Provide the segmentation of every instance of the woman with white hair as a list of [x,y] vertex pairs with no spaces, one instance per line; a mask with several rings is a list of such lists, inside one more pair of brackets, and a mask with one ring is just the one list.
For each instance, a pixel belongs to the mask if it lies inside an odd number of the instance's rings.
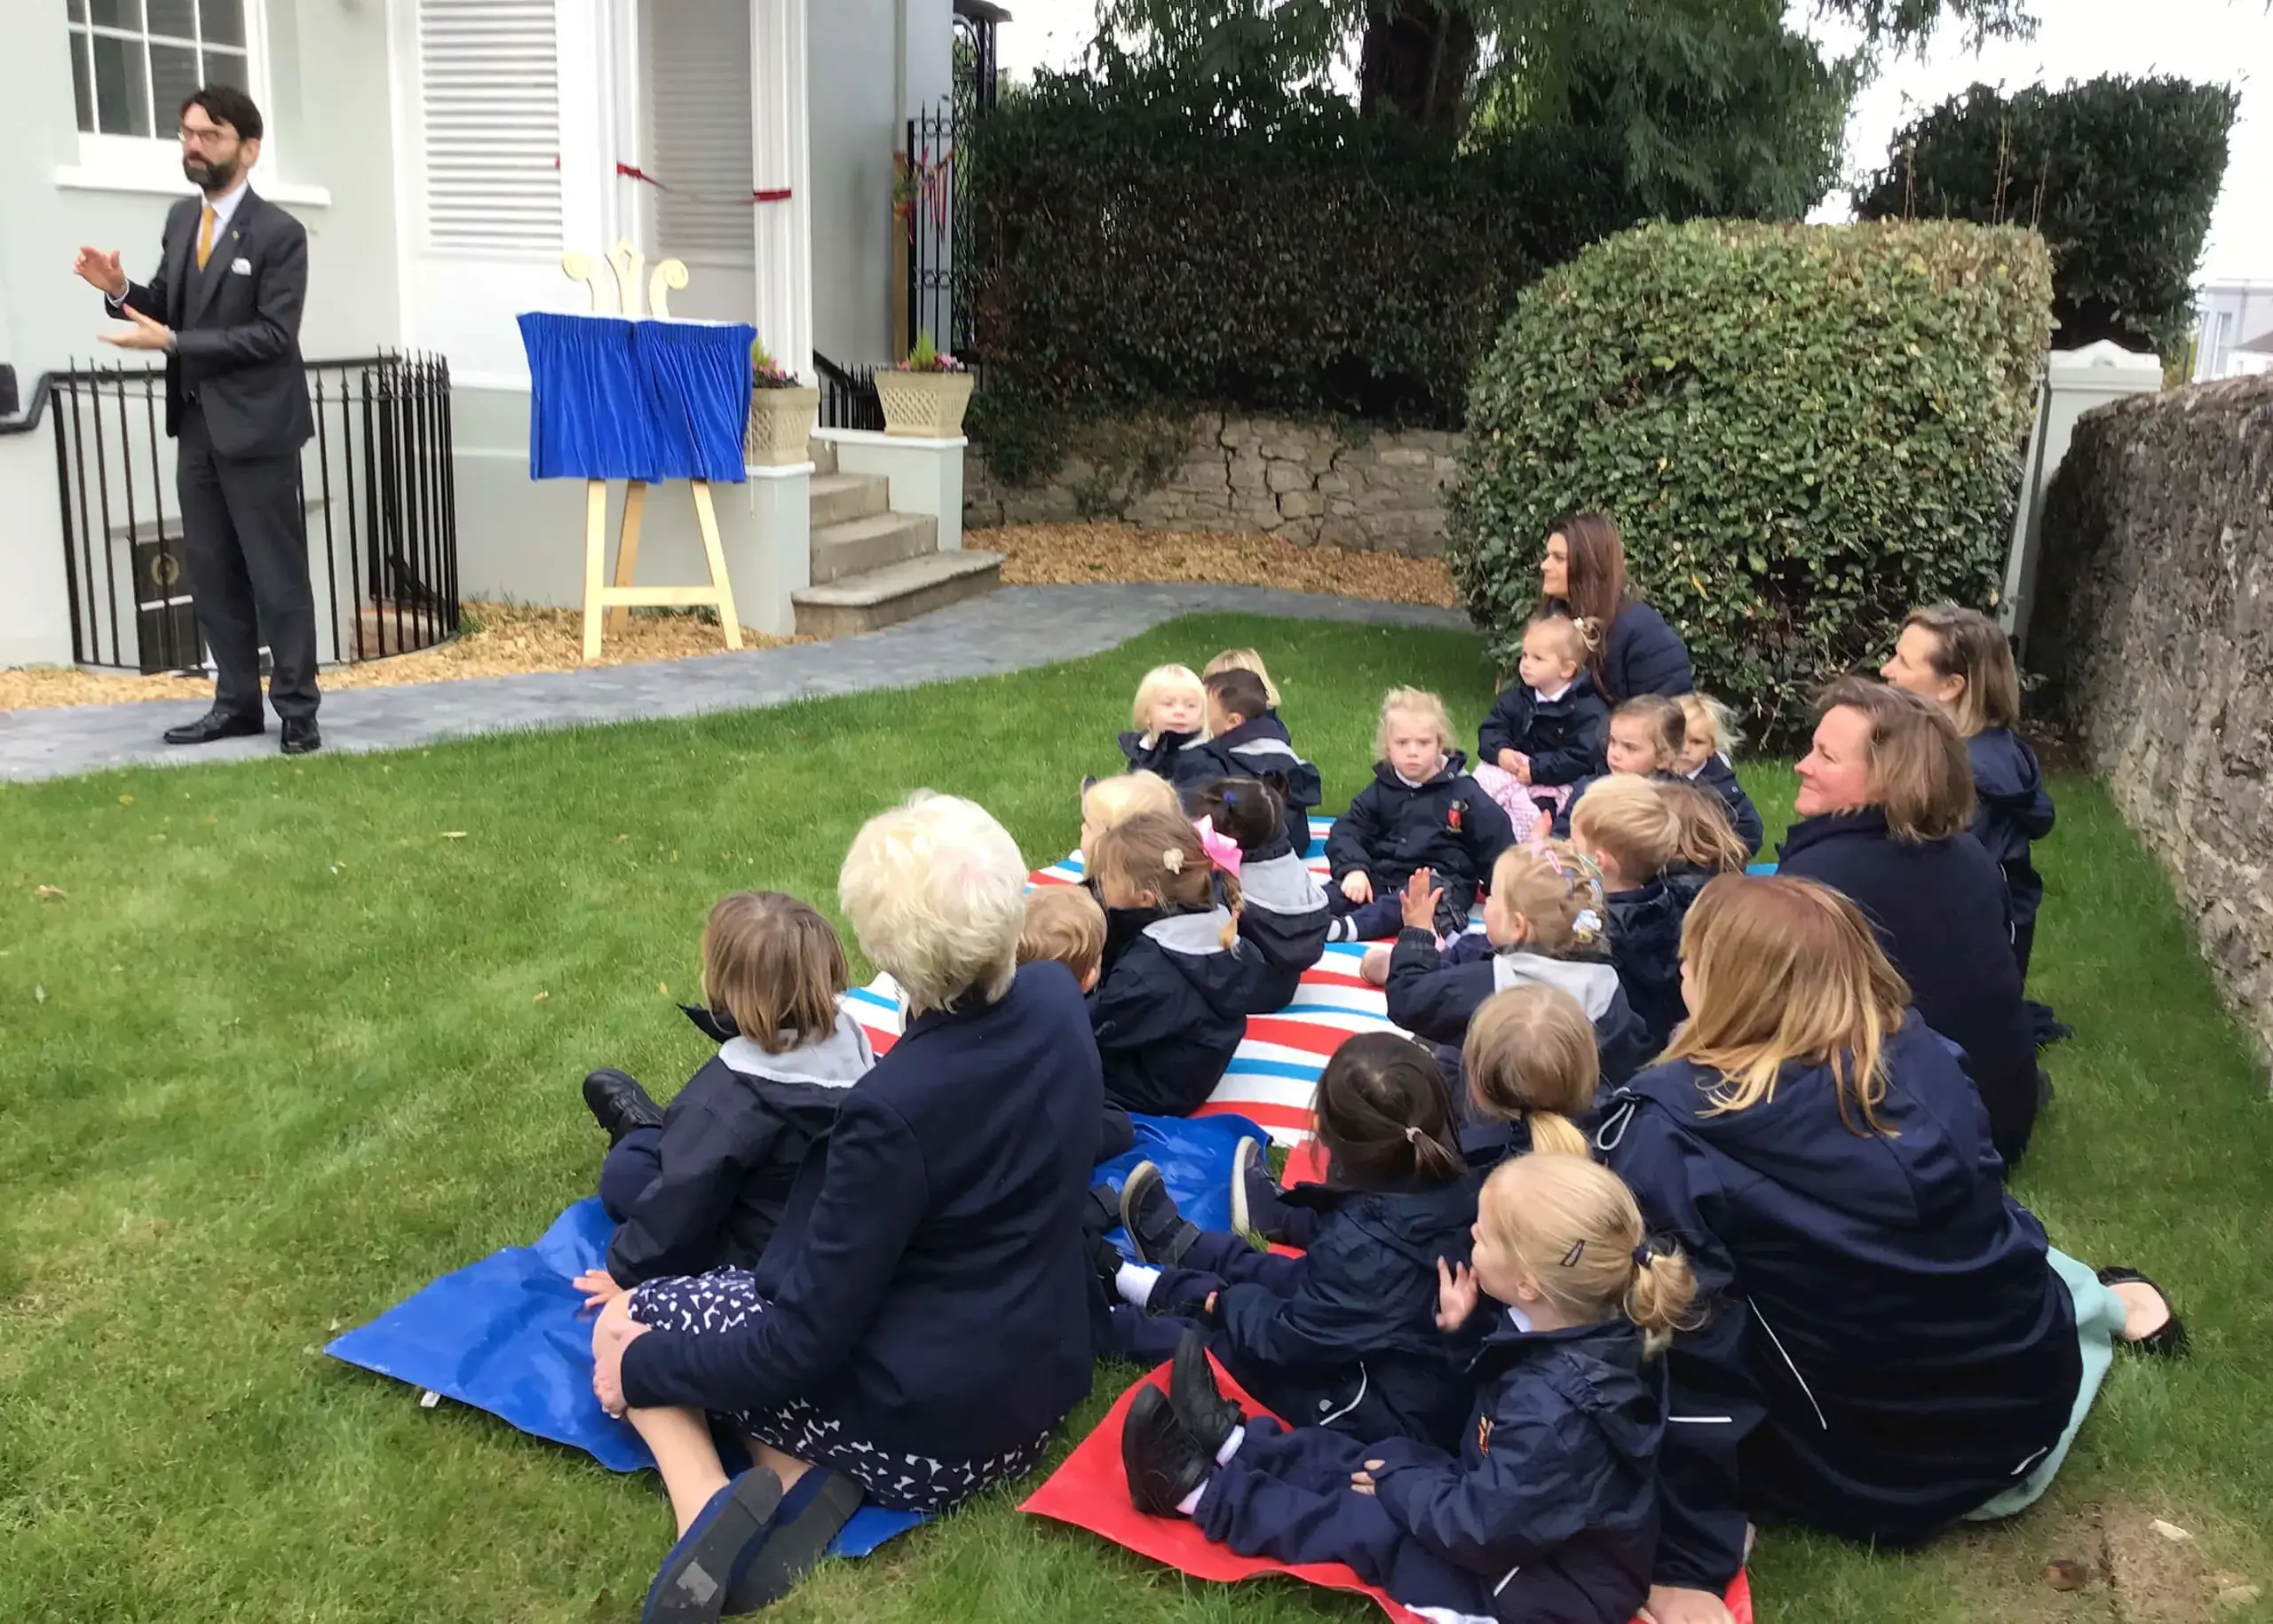
[[[650,1591],[643,1620],[716,1619],[766,1605],[794,1588],[859,1503],[931,1513],[1028,1470],[1091,1383],[1082,1214],[1103,1101],[1099,1060],[1078,983],[1063,964],[1015,964],[1024,911],[1025,864],[1007,832],[976,803],[922,792],[859,830],[840,874],[840,904],[865,953],[906,992],[906,1033],[847,1096],[824,1153],[805,1160],[782,1223],[755,1273],[732,1269],[645,1284],[608,1307],[595,1331],[595,1390],[610,1413],[625,1414],[655,1454],[681,1534]],[[755,1465],[731,1480],[720,1462],[707,1415],[748,1439]]]

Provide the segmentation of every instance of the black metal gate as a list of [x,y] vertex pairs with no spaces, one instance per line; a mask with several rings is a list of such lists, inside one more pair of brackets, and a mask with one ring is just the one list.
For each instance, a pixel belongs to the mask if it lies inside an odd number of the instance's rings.
[[[460,621],[448,368],[440,356],[387,354],[306,363],[316,432],[301,456],[301,487],[321,659],[346,664],[429,647],[455,634]],[[52,408],[75,662],[147,672],[201,669],[206,662],[194,617],[174,481],[172,444],[165,436],[163,370],[120,367],[75,368],[43,380]]]

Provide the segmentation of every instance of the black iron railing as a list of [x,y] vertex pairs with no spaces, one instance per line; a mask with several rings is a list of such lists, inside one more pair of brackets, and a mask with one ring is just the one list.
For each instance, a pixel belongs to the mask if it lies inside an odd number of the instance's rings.
[[881,402],[875,384],[875,366],[846,367],[815,351],[812,360],[820,381],[820,400],[818,415],[818,427],[882,432],[885,426]]
[[973,217],[966,204],[967,179],[960,152],[971,125],[951,103],[907,119],[899,208],[907,234],[907,278],[903,294],[906,332],[912,345],[920,333],[930,333],[936,345],[970,364],[978,359],[970,293],[970,273],[977,261],[962,224]]
[[[355,662],[427,648],[455,635],[460,621],[448,368],[444,359],[422,353],[306,363],[316,432],[301,455],[301,493],[321,658],[333,664]],[[174,444],[166,437],[164,373],[157,368],[91,367],[44,376],[20,428],[29,428],[44,404],[52,409],[75,662],[149,672],[199,669],[207,662],[195,624],[174,482]]]

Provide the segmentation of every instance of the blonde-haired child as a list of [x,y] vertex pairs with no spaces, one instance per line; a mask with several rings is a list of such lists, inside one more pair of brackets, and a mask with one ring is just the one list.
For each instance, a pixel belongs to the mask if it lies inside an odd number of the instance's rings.
[[1685,903],[1663,876],[1678,847],[1682,827],[1663,791],[1668,785],[1664,781],[1617,774],[1595,783],[1572,813],[1572,844],[1600,869],[1609,905],[1611,959],[1654,1051],[1663,1047],[1684,1013],[1680,987],[1679,939]]
[[1093,844],[1092,877],[1107,917],[1100,981],[1089,996],[1091,1020],[1104,1066],[1105,1102],[1127,1111],[1183,1116],[1204,1103],[1220,1080],[1245,1030],[1246,1018],[1263,1002],[1265,971],[1260,955],[1239,943],[1238,915],[1242,899],[1237,876],[1215,867],[1198,833],[1180,812],[1147,812],[1103,830]]
[[1700,693],[1691,693],[1679,697],[1685,725],[1685,741],[1675,768],[1683,778],[1713,790],[1725,804],[1731,826],[1744,844],[1746,862],[1759,850],[1765,834],[1762,819],[1737,777],[1730,757],[1744,741],[1732,709],[1716,697]]
[[1282,701],[1280,692],[1271,677],[1259,652],[1250,647],[1226,649],[1209,661],[1201,674],[1203,680],[1230,670],[1246,670],[1261,678],[1268,708],[1273,714],[1280,708]]
[[1102,907],[1084,887],[1045,884],[1030,891],[1026,900],[1026,923],[1018,948],[1018,963],[1055,962],[1072,970],[1084,993],[1093,990],[1100,977],[1106,924]]
[[1577,1001],[1596,1030],[1603,1078],[1612,1085],[1623,1082],[1653,1050],[1608,958],[1609,906],[1601,875],[1593,863],[1564,842],[1510,848],[1496,862],[1484,910],[1485,955],[1445,955],[1429,925],[1439,901],[1427,870],[1416,873],[1403,896],[1405,928],[1395,945],[1386,970],[1387,1014],[1397,1026],[1439,1045],[1449,1060],[1479,1008],[1495,993],[1526,983],[1559,986]]
[[1471,1018],[1462,1050],[1469,1126],[1462,1132],[1461,1147],[1472,1167],[1485,1168],[1506,1157],[1534,1151],[1586,1156],[1600,1086],[1600,1061],[1595,1030],[1577,1001],[1563,988],[1530,983],[1492,994]]
[[1941,706],[1965,737],[1977,796],[1971,830],[2004,872],[2012,905],[2014,954],[2025,981],[2044,886],[2031,861],[2031,843],[2052,833],[2055,814],[2034,751],[2015,733],[2020,719],[2020,687],[2008,638],[1994,621],[1976,611],[1944,603],[1913,611],[1904,626],[1894,654],[1880,673],[1887,682],[1920,693]]
[[1456,1454],[1403,1438],[1366,1444],[1320,1428],[1286,1429],[1266,1416],[1248,1418],[1217,1390],[1196,1336],[1178,1349],[1168,1387],[1140,1386],[1124,1420],[1122,1461],[1133,1504],[1150,1516],[1184,1515],[1234,1551],[1295,1565],[1342,1561],[1404,1608],[1437,1618],[1547,1619],[1624,1624],[1647,1597],[1657,1549],[1657,1454],[1667,1429],[1662,1380],[1645,1365],[1690,1319],[1696,1287],[1684,1257],[1650,1240],[1633,1197],[1615,1176],[1581,1156],[1531,1154],[1501,1164],[1483,1185],[1471,1268],[1439,1262],[1438,1326],[1451,1333],[1480,1319],[1483,1339],[1473,1408]]
[[1375,775],[1335,823],[1325,847],[1334,882],[1327,897],[1337,915],[1334,940],[1368,940],[1393,934],[1406,912],[1398,893],[1415,873],[1425,869],[1434,875],[1441,908],[1437,928],[1448,937],[1464,929],[1480,883],[1516,838],[1507,814],[1465,770],[1465,757],[1453,745],[1449,715],[1436,694],[1406,686],[1385,694],[1377,731]]
[[630,1075],[609,1068],[591,1073],[582,1084],[585,1101],[612,1140],[598,1183],[603,1207],[617,1225],[604,1266],[575,1280],[591,1305],[605,1303],[645,1280],[756,1264],[786,1211],[792,1183],[807,1150],[828,1136],[845,1093],[875,1061],[864,1029],[837,1003],[849,984],[848,963],[834,929],[810,904],[781,893],[746,891],[725,896],[709,912],[701,939],[703,1006],[685,1011],[720,1047],[663,1111]]
[[1479,731],[1477,780],[1509,813],[1517,839],[1528,839],[1543,815],[1549,821],[1567,804],[1574,786],[1604,772],[1609,709],[1585,668],[1593,646],[1593,625],[1549,610],[1534,616],[1525,630],[1517,684],[1500,695]]
[[1081,797],[1082,827],[1078,848],[1083,862],[1088,884],[1095,889],[1090,867],[1096,837],[1105,830],[1144,812],[1177,813],[1182,806],[1174,787],[1165,779],[1149,771],[1135,770],[1121,775],[1089,780],[1084,786]]
[[1655,787],[1673,814],[1679,832],[1673,858],[1665,876],[1685,913],[1705,884],[1720,874],[1743,872],[1750,856],[1730,821],[1727,803],[1714,792],[1689,780],[1659,780]]
[[1120,734],[1118,741],[1130,771],[1150,771],[1180,786],[1186,778],[1212,776],[1216,769],[1204,752],[1194,748],[1206,741],[1206,696],[1201,678],[1186,666],[1170,663],[1152,668],[1141,680],[1131,708],[1131,730]]

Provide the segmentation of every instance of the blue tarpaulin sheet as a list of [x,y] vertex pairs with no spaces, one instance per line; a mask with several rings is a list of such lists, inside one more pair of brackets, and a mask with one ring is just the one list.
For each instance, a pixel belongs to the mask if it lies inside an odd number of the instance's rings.
[[741,481],[746,478],[743,454],[751,386],[749,352],[756,330],[748,325],[528,312],[519,318],[532,376],[530,470],[532,479]]
[[[613,1228],[596,1197],[569,1207],[533,1246],[509,1248],[440,1279],[369,1323],[337,1337],[324,1351],[334,1358],[496,1415],[519,1430],[588,1453],[611,1470],[628,1472],[652,1466],[652,1456],[631,1426],[604,1413],[592,1392],[591,1319],[571,1281],[581,1272],[602,1266]],[[1241,1137],[1268,1141],[1262,1130],[1241,1118],[1220,1116],[1192,1120],[1136,1116],[1136,1150],[1098,1168],[1099,1179],[1118,1184],[1139,1159],[1152,1159],[1185,1215],[1207,1228],[1229,1225],[1229,1183],[1235,1145]],[[836,1555],[861,1557],[924,1518],[870,1507],[861,1509],[837,1538]]]

